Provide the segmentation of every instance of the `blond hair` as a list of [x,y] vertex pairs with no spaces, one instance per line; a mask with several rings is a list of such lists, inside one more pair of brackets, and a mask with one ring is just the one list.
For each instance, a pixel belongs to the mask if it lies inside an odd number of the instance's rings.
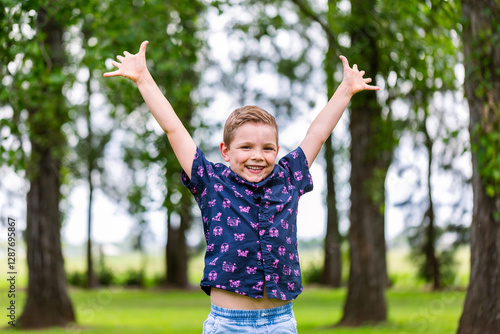
[[226,146],[228,147],[234,138],[236,130],[241,126],[246,123],[250,122],[269,125],[275,129],[276,133],[276,142],[278,145],[278,127],[275,118],[265,110],[257,106],[250,105],[235,109],[229,116],[226,121],[224,126],[223,139]]

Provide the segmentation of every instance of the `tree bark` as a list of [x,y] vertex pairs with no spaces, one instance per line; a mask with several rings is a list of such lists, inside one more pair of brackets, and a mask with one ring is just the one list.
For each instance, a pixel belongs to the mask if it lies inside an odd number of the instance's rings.
[[333,158],[334,154],[332,145],[331,136],[325,143],[325,152],[327,187],[326,203],[327,201],[327,221],[325,241],[324,260],[324,266],[320,283],[327,286],[336,287],[341,287],[341,282],[342,263],[341,256],[341,244],[338,223],[338,213],[336,207],[336,200],[334,182],[334,165]]
[[[385,196],[385,176],[392,158],[392,145],[386,144],[390,138],[381,138],[385,135],[392,135],[382,119],[382,111],[374,92],[362,92],[353,98],[350,109],[351,155],[351,173],[350,177],[351,193],[350,228],[349,232],[350,268],[347,296],[344,307],[344,312],[340,325],[356,326],[366,323],[373,323],[385,321],[387,316],[385,294],[387,280],[385,250],[384,212]],[[377,44],[372,34],[362,25],[372,19],[365,16],[373,11],[374,2],[370,0],[351,0],[352,16],[357,22],[355,30],[351,31],[351,49],[359,58],[351,57],[351,66],[357,63],[372,78],[378,73],[378,59]]]
[[[352,107],[351,112],[351,122],[350,126],[352,139],[351,146],[351,202],[349,240],[350,267],[347,298],[344,307],[344,314],[341,321],[341,325],[355,326],[365,323],[386,321],[386,303],[385,299],[386,277],[384,225],[384,217],[379,203],[374,202],[369,193],[374,190],[383,193],[385,189],[374,189],[367,186],[371,179],[381,176],[374,174],[377,167],[374,157],[370,158],[371,137],[378,135],[374,132],[372,117],[378,117],[376,108],[370,110]],[[364,102],[369,106],[371,98],[365,94]],[[379,188],[384,186],[382,182]]]
[[[94,186],[92,178],[93,171],[95,170],[95,163],[96,157],[93,148],[93,130],[91,120],[91,112],[90,99],[92,94],[91,85],[91,77],[90,74],[86,84],[87,94],[87,103],[86,108],[87,113],[86,117],[88,134],[87,137],[87,146],[89,150],[87,158],[87,181],[89,186],[88,209],[87,232],[87,288],[91,289],[97,287],[97,279],[94,271],[92,247],[92,223],[93,219],[92,214],[93,200]],[[87,35],[84,34],[86,42],[88,40]]]
[[[29,274],[27,300],[23,311],[18,324],[25,328],[39,328],[53,326],[62,326],[75,321],[74,311],[67,293],[67,286],[61,247],[60,236],[61,218],[59,208],[61,177],[61,168],[62,154],[65,142],[61,127],[65,119],[64,100],[62,90],[62,84],[51,84],[46,81],[41,85],[43,96],[50,104],[40,104],[45,107],[50,106],[55,110],[47,110],[37,106],[27,106],[29,114],[31,150],[30,163],[27,173],[30,181],[30,189],[27,196],[27,228],[26,233],[28,270]],[[64,63],[64,51],[62,39],[63,27],[42,9],[37,12],[38,34],[45,36],[41,46],[47,53],[46,63],[47,69],[45,75],[49,75],[51,71],[61,70]]]
[[427,220],[427,225],[425,228],[425,243],[423,249],[426,260],[426,269],[429,274],[429,279],[432,280],[432,290],[440,290],[442,286],[441,285],[441,281],[440,266],[439,261],[436,255],[436,249],[435,245],[436,241],[435,230],[435,218],[433,206],[432,201],[429,205],[429,207],[424,215],[424,225]]
[[93,196],[93,185],[91,179],[91,170],[89,170],[89,175],[88,179],[89,185],[89,198],[88,211],[87,234],[87,243],[86,247],[87,261],[87,280],[86,284],[87,288],[91,289],[97,287],[97,279],[94,270],[93,260],[92,243],[92,235],[91,237],[92,229],[92,218]]
[[472,154],[473,172],[472,176],[474,204],[471,231],[471,266],[470,281],[458,330],[458,334],[489,334],[500,333],[500,190],[496,188],[493,196],[487,192],[488,182],[485,182],[484,157],[487,147],[480,146],[479,138],[488,135],[498,136],[500,132],[499,108],[500,100],[500,48],[497,42],[500,37],[500,29],[497,24],[500,13],[498,1],[492,0],[462,0],[462,9],[465,20],[463,39],[465,62],[465,93],[469,104],[470,120],[469,129],[473,146]]
[[427,117],[424,118],[424,131],[426,139],[425,144],[428,153],[427,178],[427,188],[429,205],[424,215],[423,224],[428,224],[425,227],[425,238],[423,250],[426,260],[425,264],[427,267],[427,271],[430,275],[429,278],[432,279],[433,285],[433,290],[437,290],[441,289],[441,277],[439,261],[436,254],[436,233],[434,203],[432,194],[431,177],[432,173],[433,151],[433,142],[427,129]]
[[184,191],[180,200],[180,208],[179,213],[180,219],[180,223],[178,227],[174,227],[171,221],[171,214],[169,213],[167,244],[166,249],[166,285],[182,288],[186,288],[189,286],[188,277],[188,246],[187,246],[185,234],[189,227],[192,217],[191,211],[192,205],[191,198],[191,194]]
[[[326,201],[327,212],[326,231],[324,246],[324,265],[320,283],[327,286],[336,287],[340,287],[342,282],[342,264],[341,243],[339,229],[339,219],[336,205],[335,176],[334,157],[335,153],[332,141],[334,136],[332,134],[324,144],[324,155],[326,167],[326,184],[327,188]],[[336,36],[327,33],[328,48],[325,61],[324,68],[326,74],[326,81],[328,98],[334,94],[335,86],[334,76],[337,60],[336,54],[338,47],[336,40]],[[336,1],[328,0],[328,13],[327,18],[329,26],[334,26],[335,22],[332,22],[335,16],[334,14],[337,9]]]
[[75,320],[72,304],[68,296],[60,239],[60,221],[59,204],[60,194],[59,190],[60,184],[60,162],[53,158],[51,150],[42,149],[32,142],[33,155],[35,152],[41,156],[36,164],[37,175],[31,180],[31,185],[27,198],[27,226],[26,235],[28,271],[29,269],[28,295],[25,307],[18,323],[24,328],[38,328],[54,326],[63,326]]

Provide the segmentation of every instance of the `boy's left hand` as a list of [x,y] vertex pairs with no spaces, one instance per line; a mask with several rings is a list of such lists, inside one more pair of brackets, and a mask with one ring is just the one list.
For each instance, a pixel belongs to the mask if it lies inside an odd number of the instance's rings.
[[367,85],[373,80],[370,78],[363,78],[365,71],[359,71],[356,64],[353,65],[353,68],[350,68],[347,58],[343,56],[338,57],[342,60],[343,68],[343,78],[342,85],[343,83],[352,95],[356,94],[358,92],[365,90],[379,90],[381,87],[371,85]]

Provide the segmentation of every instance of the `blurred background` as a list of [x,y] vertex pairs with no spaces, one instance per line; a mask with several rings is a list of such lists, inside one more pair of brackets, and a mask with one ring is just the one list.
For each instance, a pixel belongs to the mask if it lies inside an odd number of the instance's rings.
[[[115,284],[147,287],[162,285],[180,287],[196,286],[201,278],[205,245],[199,211],[190,195],[180,184],[180,168],[161,129],[152,117],[133,83],[123,78],[103,78],[102,73],[113,70],[111,61],[125,50],[136,54],[143,39],[149,41],[146,57],[151,74],[210,161],[222,162],[218,149],[224,120],[233,109],[246,104],[258,104],[276,117],[280,130],[280,157],[298,146],[314,118],[342,80],[341,54],[371,77],[381,91],[357,93],[312,167],[314,191],[301,198],[298,223],[299,244],[305,281],[335,287],[345,286],[349,276],[349,249],[370,245],[385,283],[394,286],[418,286],[438,290],[449,287],[467,287],[469,276],[469,229],[472,218],[472,169],[468,106],[464,94],[463,18],[459,1],[410,0],[402,1],[323,1],[319,0],[225,1],[89,0],[41,1],[4,2],[0,6],[0,68],[2,72],[0,99],[0,248],[7,249],[7,218],[16,219],[18,265],[27,273],[26,244],[31,242],[43,252],[43,247],[59,248],[59,240],[49,246],[60,231],[61,264],[71,285],[90,288]],[[349,239],[348,232],[353,229],[368,234],[364,242]],[[25,227],[35,220],[41,234],[28,233]],[[56,232],[44,232],[44,226],[56,226]],[[27,274],[19,280],[27,285]]]

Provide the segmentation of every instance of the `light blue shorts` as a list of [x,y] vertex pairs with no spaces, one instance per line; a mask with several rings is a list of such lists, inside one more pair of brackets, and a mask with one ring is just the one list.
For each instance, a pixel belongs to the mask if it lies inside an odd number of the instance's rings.
[[203,326],[203,334],[223,334],[228,333],[232,334],[236,333],[289,334],[297,334],[297,324],[292,309],[292,302],[276,308],[257,310],[235,310],[223,308],[212,304],[210,313]]

